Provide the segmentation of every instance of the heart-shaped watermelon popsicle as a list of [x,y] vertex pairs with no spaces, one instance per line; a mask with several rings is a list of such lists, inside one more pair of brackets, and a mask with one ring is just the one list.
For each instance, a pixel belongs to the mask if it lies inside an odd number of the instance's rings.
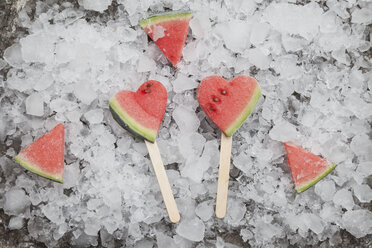
[[206,114],[222,131],[221,138],[220,164],[219,171],[216,210],[216,217],[223,218],[226,213],[226,208],[228,187],[230,160],[231,156],[232,136],[235,131],[239,128],[254,109],[260,97],[261,93],[260,87],[256,80],[248,76],[239,76],[230,81],[226,81],[224,78],[217,76],[211,76],[202,80],[198,88],[197,93],[198,100],[200,105]]
[[166,173],[160,154],[158,147],[155,140],[162,121],[164,116],[167,102],[167,92],[164,86],[159,81],[150,80],[141,85],[137,91],[135,92],[124,90],[117,93],[109,100],[109,107],[114,119],[124,128],[129,131],[135,136],[144,139],[147,147],[160,188],[167,211],[171,221],[176,224],[180,219],[180,216],[178,210]]

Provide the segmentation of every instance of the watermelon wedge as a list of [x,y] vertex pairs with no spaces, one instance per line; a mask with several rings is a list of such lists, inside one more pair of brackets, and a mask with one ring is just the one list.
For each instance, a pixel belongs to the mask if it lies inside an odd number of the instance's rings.
[[126,129],[136,136],[147,140],[151,142],[155,141],[159,129],[164,116],[167,102],[167,92],[164,86],[159,81],[150,80],[141,85],[137,91],[138,92],[133,92],[124,90],[117,93],[109,100],[109,107],[114,119],[124,128]]
[[139,22],[139,24],[156,44],[173,65],[175,68],[182,57],[182,50],[186,41],[187,36],[189,28],[189,24],[192,14],[191,12],[184,12],[178,13],[170,12],[150,17]]
[[314,185],[324,177],[330,173],[335,167],[335,165],[320,157],[303,149],[302,147],[295,145],[289,142],[284,143],[287,154],[287,158],[288,164],[290,168],[296,191],[300,193],[304,191],[310,187]]
[[261,93],[260,87],[254,78],[247,76],[238,76],[229,82],[218,76],[210,76],[204,79],[203,79],[198,88],[197,93],[198,100],[200,105],[209,118],[224,132],[226,136],[231,136],[243,123],[253,110],[259,100]]
[[39,138],[19,153],[14,159],[16,161],[22,166],[28,170],[43,177],[51,179],[58,182],[63,183],[64,167],[64,138],[65,128],[63,124],[58,124],[49,132],[45,134]]

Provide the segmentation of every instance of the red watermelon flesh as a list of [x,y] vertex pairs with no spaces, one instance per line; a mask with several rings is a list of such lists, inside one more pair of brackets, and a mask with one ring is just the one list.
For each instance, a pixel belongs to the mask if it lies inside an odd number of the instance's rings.
[[290,168],[296,191],[299,193],[304,191],[315,184],[332,171],[335,167],[335,165],[320,157],[314,154],[307,151],[301,147],[293,144],[289,142],[284,143],[287,154],[287,158],[288,164]]
[[136,92],[128,91],[124,90],[117,93],[110,99],[109,104],[110,110],[115,120],[123,127],[137,136],[141,137],[152,142],[154,142],[164,116],[167,102],[167,92],[164,86],[159,81],[150,80],[141,85]]
[[14,159],[22,166],[28,170],[41,176],[54,180],[58,182],[63,183],[64,168],[64,138],[65,128],[63,124],[58,124],[49,132],[45,134],[39,138],[19,153]]
[[161,15],[154,16],[143,20],[138,23],[146,32],[170,61],[176,67],[181,58],[184,45],[185,44],[189,28],[189,24],[191,17],[191,12],[187,12],[183,13],[165,13]]
[[238,76],[229,82],[218,76],[210,76],[204,79],[203,79],[198,88],[197,93],[198,100],[200,105],[209,118],[224,132],[226,136],[231,136],[243,123],[253,110],[259,100],[261,93],[260,87],[254,78],[247,76]]

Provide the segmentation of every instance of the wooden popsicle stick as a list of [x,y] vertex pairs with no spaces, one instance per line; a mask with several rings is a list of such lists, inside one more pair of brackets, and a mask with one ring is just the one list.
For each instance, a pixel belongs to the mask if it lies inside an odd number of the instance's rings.
[[145,140],[145,141],[150,157],[157,179],[163,198],[169,217],[172,223],[176,223],[180,221],[180,216],[173,194],[169,182],[163,163],[161,157],[156,141],[153,143]]
[[223,219],[226,213],[227,203],[228,190],[229,178],[229,173],[231,153],[232,143],[232,136],[228,137],[222,132],[221,134],[221,138],[220,161],[219,169],[218,184],[217,194],[216,207],[216,216]]

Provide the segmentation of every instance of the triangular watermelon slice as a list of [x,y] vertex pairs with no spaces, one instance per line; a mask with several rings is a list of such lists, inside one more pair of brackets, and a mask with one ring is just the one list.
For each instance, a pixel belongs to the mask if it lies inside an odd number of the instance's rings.
[[58,182],[63,183],[64,168],[64,137],[65,129],[63,124],[58,124],[49,132],[45,134],[39,138],[19,153],[14,159],[22,166],[28,170],[41,176],[54,180]]
[[191,18],[192,12],[185,12],[177,13],[171,12],[159,15],[153,16],[147,19],[140,21],[139,24],[146,32],[156,44],[167,58],[170,60],[174,67],[176,67],[181,58],[182,54],[182,50],[186,41],[187,36],[189,29],[189,23]]
[[332,171],[335,167],[335,165],[320,157],[314,154],[307,151],[301,147],[293,144],[289,142],[284,143],[287,154],[287,158],[288,164],[290,168],[296,191],[300,193],[304,191],[315,184]]

